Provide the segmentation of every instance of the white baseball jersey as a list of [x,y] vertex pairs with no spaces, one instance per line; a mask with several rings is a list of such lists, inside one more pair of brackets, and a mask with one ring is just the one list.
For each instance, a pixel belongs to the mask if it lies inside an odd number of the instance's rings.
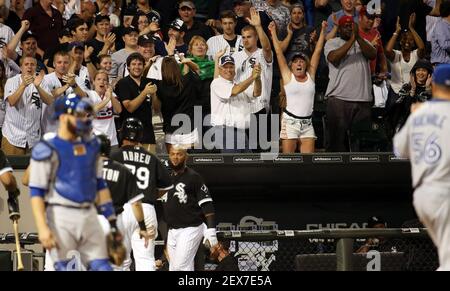
[[423,104],[418,110],[411,114],[405,125],[402,129],[394,138],[394,151],[397,156],[411,159],[413,185],[414,189],[424,184],[429,185],[443,186],[450,190],[450,102],[438,99],[433,99]]
[[225,55],[231,55],[239,51],[243,50],[242,37],[241,35],[237,35],[236,43],[235,43],[234,47],[230,47],[229,43],[226,41],[222,33],[222,35],[215,36],[211,37],[207,40],[208,49],[207,54],[211,59],[213,59],[216,53],[222,49],[226,49]]
[[89,71],[86,66],[81,66],[78,76],[84,82],[85,88],[90,89],[92,88],[91,84],[91,80],[90,76]]
[[[54,111],[53,105],[48,106],[44,104],[42,111],[41,125],[42,133],[56,132],[57,128],[57,121],[53,120],[52,118]],[[45,82],[49,95],[52,91],[63,86],[60,80],[57,76],[55,72],[53,72],[44,76],[43,82]],[[81,89],[82,91],[87,92],[88,90],[85,85],[84,80],[77,76],[75,78],[77,84]],[[69,87],[63,94],[66,95],[74,92],[73,88]],[[62,97],[61,95],[56,98]]]
[[[112,103],[110,100],[105,106],[96,113],[96,117],[93,121],[93,130],[96,135],[104,133],[103,134],[107,135],[111,142],[112,146],[118,145],[117,135],[116,130],[114,119],[114,113]],[[96,91],[92,90],[88,90],[87,93],[88,97],[93,105],[100,103],[104,97],[100,97]],[[118,98],[113,92],[113,98]]]
[[158,80],[162,80],[162,75],[161,70],[163,57],[160,57],[156,59],[156,60],[151,66],[149,69],[147,74],[147,78]]
[[[268,63],[264,57],[263,51],[260,47],[256,51],[250,54],[245,50],[240,51],[232,55],[235,61],[235,69],[236,71],[235,82],[239,83],[247,79],[251,76],[254,65],[258,63],[260,64],[262,69],[261,76],[262,89],[261,96],[254,99],[250,105],[250,112],[255,113],[263,109],[269,109],[272,82],[273,68],[273,62]],[[249,96],[250,91],[252,95],[253,89],[251,89],[238,95],[247,95],[246,98],[250,98],[253,96]],[[254,86],[249,86],[252,88]]]
[[[11,106],[8,101],[8,98],[17,91],[22,82],[22,75],[20,74],[7,80],[5,87],[5,100],[6,108],[5,121],[2,128],[3,135],[13,146],[24,148],[27,146],[31,148],[40,140],[41,136],[40,120],[43,103],[36,87],[32,84],[27,86],[15,106]],[[41,88],[45,90],[46,86],[44,80],[41,84]]]

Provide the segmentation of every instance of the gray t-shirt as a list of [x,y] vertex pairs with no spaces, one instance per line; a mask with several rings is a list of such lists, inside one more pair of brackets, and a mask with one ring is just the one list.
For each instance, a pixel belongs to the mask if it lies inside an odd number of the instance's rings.
[[[333,97],[346,101],[361,102],[369,102],[373,100],[371,85],[372,87],[369,62],[362,53],[359,44],[355,41],[354,45],[349,50],[346,56],[341,61],[337,67],[327,61],[329,69],[329,81],[326,93],[326,96]],[[326,58],[329,53],[343,46],[347,42],[339,37],[336,37],[326,42],[324,51]]]
[[125,49],[121,49],[111,55],[112,61],[112,67],[110,71],[111,76],[114,78],[118,78],[120,79],[124,77],[125,68],[126,66],[126,61],[131,52]]
[[424,185],[442,187],[450,189],[450,100],[433,99],[426,102],[418,109],[410,115],[406,123],[399,133],[394,137],[394,151],[397,157],[409,158],[411,162],[412,178],[414,188]]

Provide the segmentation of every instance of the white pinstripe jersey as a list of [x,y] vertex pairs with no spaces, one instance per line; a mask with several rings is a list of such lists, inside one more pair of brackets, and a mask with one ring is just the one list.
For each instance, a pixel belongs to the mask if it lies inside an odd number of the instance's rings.
[[[235,68],[236,72],[235,81],[238,84],[247,79],[251,76],[253,67],[256,63],[260,63],[262,71],[261,74],[262,91],[261,96],[256,98],[250,105],[250,113],[256,113],[264,108],[269,109],[272,83],[273,67],[273,61],[268,63],[264,57],[263,50],[259,48],[250,55],[245,49],[241,51],[237,52],[232,55],[235,61]],[[244,92],[239,94],[236,98],[243,98],[247,99],[253,97],[248,95],[253,93],[253,84]]]
[[[5,95],[6,111],[5,120],[2,129],[3,134],[10,144],[15,146],[24,148],[28,145],[30,149],[41,139],[41,131],[40,122],[43,103],[39,94],[34,84],[30,84],[25,88],[24,92],[18,101],[15,106],[11,106],[8,101],[8,97],[15,93],[22,82],[21,75],[20,74],[7,80],[5,87]],[[47,90],[44,80],[41,84],[41,88]]]
[[222,35],[214,36],[208,39],[207,41],[208,49],[207,54],[210,59],[214,59],[215,54],[219,51],[225,48],[226,48],[226,50],[225,54],[227,55],[231,55],[236,52],[243,50],[242,37],[238,34],[237,37],[236,42],[234,47],[230,47],[229,43],[224,39],[223,34]]
[[[53,120],[52,118],[54,111],[54,106],[47,106],[45,103],[42,110],[41,127],[43,134],[50,132],[56,132],[57,128],[57,121]],[[45,82],[48,92],[50,95],[52,91],[58,88],[63,87],[55,72],[48,74],[44,76],[43,82]],[[85,92],[89,91],[88,90],[85,85],[85,81],[76,75],[75,79],[78,86]],[[73,88],[70,87],[65,91],[64,95],[68,94],[73,93]],[[58,98],[62,97],[62,95],[57,97]]]
[[421,108],[411,114],[406,123],[399,133],[394,137],[394,151],[397,156],[410,159],[413,182],[413,187],[416,188],[424,184],[445,187],[450,190],[450,101],[441,99],[433,99],[424,103]]

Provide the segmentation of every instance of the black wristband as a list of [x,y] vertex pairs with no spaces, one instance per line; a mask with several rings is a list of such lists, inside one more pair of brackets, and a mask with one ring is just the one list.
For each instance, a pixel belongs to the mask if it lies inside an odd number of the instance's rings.
[[111,232],[117,232],[117,230],[116,219],[111,220],[109,221],[111,229]]
[[145,226],[145,221],[141,221],[139,222],[138,222],[140,229],[140,230],[145,231],[147,231],[146,224]]

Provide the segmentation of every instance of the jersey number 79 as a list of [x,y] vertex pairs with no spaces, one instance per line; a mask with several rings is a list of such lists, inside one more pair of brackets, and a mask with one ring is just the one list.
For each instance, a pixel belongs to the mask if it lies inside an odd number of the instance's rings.
[[136,166],[128,164],[125,164],[125,165],[136,177],[138,181],[137,184],[139,188],[139,189],[143,190],[147,189],[149,185],[150,173],[149,169],[144,167],[138,167],[136,170]]

